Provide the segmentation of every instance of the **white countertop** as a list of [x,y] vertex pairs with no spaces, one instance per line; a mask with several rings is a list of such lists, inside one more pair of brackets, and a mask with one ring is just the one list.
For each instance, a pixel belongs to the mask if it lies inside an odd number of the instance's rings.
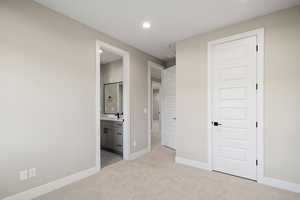
[[101,115],[101,119],[100,117],[101,120],[110,121],[122,122],[123,120],[122,116],[121,118],[117,118],[116,116],[108,115]]

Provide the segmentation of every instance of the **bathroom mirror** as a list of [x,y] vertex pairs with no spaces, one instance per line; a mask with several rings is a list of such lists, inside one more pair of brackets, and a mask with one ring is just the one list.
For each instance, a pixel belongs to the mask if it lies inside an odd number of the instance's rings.
[[123,98],[122,100],[123,94],[123,86],[122,82],[118,82],[116,83],[112,83],[104,84],[104,114],[119,114],[123,113],[123,107],[122,109],[123,102]]

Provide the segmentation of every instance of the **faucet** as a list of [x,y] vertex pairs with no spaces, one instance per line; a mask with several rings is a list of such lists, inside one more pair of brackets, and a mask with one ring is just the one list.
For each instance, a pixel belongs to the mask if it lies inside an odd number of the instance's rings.
[[120,115],[123,115],[123,111],[122,113],[116,113],[115,116],[117,116],[118,119],[120,119]]

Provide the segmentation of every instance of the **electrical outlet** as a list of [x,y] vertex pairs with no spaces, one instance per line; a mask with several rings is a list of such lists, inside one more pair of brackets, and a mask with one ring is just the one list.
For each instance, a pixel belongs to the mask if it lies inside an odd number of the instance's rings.
[[36,176],[36,168],[32,168],[30,169],[29,169],[28,173],[28,177],[31,178]]
[[22,182],[23,181],[28,179],[28,171],[26,170],[22,170],[24,171],[20,171],[19,174],[19,178]]

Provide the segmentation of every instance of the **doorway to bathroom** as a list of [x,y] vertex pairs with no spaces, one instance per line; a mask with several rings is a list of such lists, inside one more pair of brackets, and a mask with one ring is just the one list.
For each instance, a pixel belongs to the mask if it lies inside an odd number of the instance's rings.
[[96,121],[97,129],[97,156],[96,160],[98,169],[106,167],[116,163],[122,160],[128,160],[129,156],[129,114],[129,54],[125,51],[105,43],[97,41],[97,58],[96,79],[97,97],[96,101],[97,107]]

